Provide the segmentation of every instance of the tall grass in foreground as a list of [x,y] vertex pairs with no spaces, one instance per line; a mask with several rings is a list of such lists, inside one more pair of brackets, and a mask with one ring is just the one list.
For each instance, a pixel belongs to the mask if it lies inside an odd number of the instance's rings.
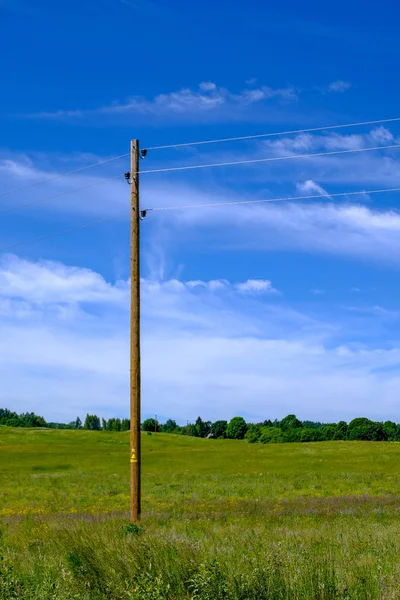
[[2,523],[0,546],[0,596],[1,600],[78,599],[196,599],[207,600],[230,599],[244,600],[351,599],[399,599],[400,592],[400,521],[396,510],[375,504],[363,517],[350,500],[345,514],[326,513],[300,514],[294,510],[290,516],[260,515],[246,512],[233,519],[227,514],[214,519],[189,519],[179,522],[169,519],[158,522],[154,519],[140,527],[128,525],[126,520],[111,518],[101,521],[88,517],[84,520],[25,517],[21,522]]
[[244,600],[396,600],[400,598],[400,444],[345,442],[257,446],[240,442],[186,439],[164,435],[144,437],[144,513],[141,527],[129,526],[126,511],[128,504],[128,450],[126,434],[17,431],[13,430],[0,435],[0,600],[161,600],[217,600],[221,599]]

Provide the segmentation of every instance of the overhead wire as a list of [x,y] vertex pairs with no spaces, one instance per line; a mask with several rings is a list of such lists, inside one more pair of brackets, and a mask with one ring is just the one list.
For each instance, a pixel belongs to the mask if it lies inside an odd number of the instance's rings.
[[[142,216],[148,212],[180,210],[187,209],[193,209],[251,204],[290,201],[296,201],[310,199],[324,199],[328,200],[332,198],[368,194],[378,194],[400,192],[400,188],[390,188],[392,189],[363,190],[347,192],[335,193],[323,195],[322,194],[287,197],[241,201],[237,201],[217,203],[212,203],[192,205],[182,205],[176,206],[148,208],[141,211]],[[86,224],[63,230],[50,234],[0,247],[0,252],[4,252],[15,248],[67,234],[101,224],[125,218],[125,214],[90,222]]]
[[[313,158],[327,156],[339,155],[375,151],[389,149],[396,149],[400,148],[400,144],[394,144],[390,145],[344,150],[338,150],[325,152],[290,155],[273,157],[216,163],[170,167],[159,169],[141,170],[139,175],[154,173],[160,173],[208,168],[259,163],[274,162],[286,160],[291,160]],[[67,190],[42,198],[14,206],[12,206],[0,211],[0,215],[8,214],[16,211],[20,209],[31,207],[57,198],[72,193],[109,182],[123,176],[120,173],[112,177],[92,182],[88,184]]]
[[[335,125],[329,125],[317,127],[266,133],[245,136],[197,141],[184,143],[155,146],[146,147],[146,150],[156,150],[185,147],[228,142],[264,138],[303,133],[318,132],[326,130],[333,130],[352,127],[381,124],[400,121],[400,117],[393,118],[364,121]],[[127,157],[130,153],[126,153],[80,167],[64,173],[57,174],[48,178],[33,182],[29,184],[0,192],[1,197],[51,182],[64,177],[68,176]],[[204,168],[208,165],[203,166],[194,166],[189,168]],[[163,170],[153,170],[153,172],[167,172]],[[225,166],[225,164],[220,165],[209,165],[212,166]],[[234,164],[245,164],[244,162]],[[178,170],[178,168],[174,168],[173,170]],[[142,171],[146,173],[150,171]]]
[[126,153],[121,155],[112,157],[92,164],[83,166],[73,170],[63,173],[58,174],[46,179],[35,182],[16,188],[9,190],[4,191],[0,193],[0,197],[10,194],[18,192],[30,188],[51,182],[60,178],[69,176],[83,171],[92,168],[106,164],[111,162],[125,157],[131,153]]
[[[265,133],[252,135],[190,142],[146,147],[147,150],[157,150],[220,143],[238,141],[281,136],[304,133],[318,132],[326,130],[333,130],[354,127],[370,125],[382,124],[400,121],[400,117],[393,118],[364,121],[342,124],[292,130]],[[0,192],[1,197],[51,182],[60,178],[67,177],[71,175],[127,157],[131,153],[125,153],[101,161],[80,167],[64,173],[62,173],[12,189]]]
[[299,155],[292,155],[245,160],[234,161],[215,163],[201,164],[146,170],[141,170],[140,175],[152,173],[160,173],[191,170],[208,168],[260,163],[269,162],[274,162],[286,160],[293,160],[298,159],[313,158],[321,156],[327,156],[358,153],[388,149],[395,149],[400,148],[400,144],[394,144],[390,145],[362,148],[343,150],[332,151],[316,153],[310,153]]
[[12,206],[0,211],[0,215],[7,214],[18,210],[24,208],[36,205],[59,197],[65,195],[99,185],[101,185],[118,178],[124,175],[120,173],[115,176],[103,179],[81,186],[60,192],[56,194],[22,204],[16,206]]
[[374,120],[343,124],[309,128],[276,132],[271,132],[260,134],[227,138],[198,141],[183,143],[146,147],[147,150],[159,150],[201,145],[239,141],[287,135],[305,133],[318,132],[326,130],[332,130],[353,127],[370,125],[381,124],[400,121],[400,117],[394,117],[394,118]]
[[220,202],[201,204],[181,205],[162,207],[145,208],[142,212],[145,213],[149,212],[168,211],[190,209],[195,209],[215,207],[220,207],[236,205],[240,205],[264,203],[290,201],[294,201],[312,199],[324,199],[328,200],[332,198],[351,196],[359,196],[365,194],[369,195],[400,192],[400,188],[388,188],[390,189],[364,190],[335,193],[317,194],[313,195],[293,196],[265,199],[246,200],[242,201]]
[[103,219],[90,222],[86,224],[63,230],[50,234],[35,238],[0,247],[0,252],[3,252],[19,247],[33,243],[49,239],[91,227],[108,222],[114,221],[125,217],[127,215],[119,215],[117,216],[111,217]]
[[[399,148],[400,144],[391,144],[391,145],[313,153],[234,161],[173,167],[158,169],[142,170],[139,174],[159,173],[228,166],[311,158],[315,157],[348,154]],[[309,195],[255,200],[214,203],[195,205],[185,205],[165,207],[154,207],[143,210],[142,214],[150,211],[175,210],[262,203],[268,202],[289,201],[323,198],[330,198],[368,194],[375,194],[395,192],[399,192],[400,188],[346,192],[321,195]],[[400,117],[398,118],[370,121],[348,124],[265,134],[260,134],[256,136],[246,136],[239,138],[227,138],[219,140],[210,140],[202,142],[192,142],[188,144],[183,144],[149,148],[146,150],[192,145],[249,139],[310,131],[321,131],[325,129],[335,129],[354,126],[400,121]],[[90,183],[86,185],[63,191],[41,199],[11,207],[0,211],[0,215],[8,213],[54,199],[61,196],[106,183],[121,176],[120,172],[118,175]],[[35,238],[0,248],[1,252],[24,245],[66,234],[75,231],[122,218],[121,216],[104,219],[37,238]],[[57,175],[46,180],[18,188],[16,191],[44,183],[103,164],[128,156],[129,152],[125,154],[79,168],[64,174]],[[12,192],[8,191],[0,194],[2,196]]]

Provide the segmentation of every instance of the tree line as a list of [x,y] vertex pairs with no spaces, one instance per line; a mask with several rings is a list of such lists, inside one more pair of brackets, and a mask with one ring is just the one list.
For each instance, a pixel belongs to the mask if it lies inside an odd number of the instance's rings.
[[[199,416],[195,422],[180,426],[174,419],[168,419],[164,424],[153,418],[146,419],[141,425],[142,430],[149,433],[170,433],[204,438],[209,437],[220,439],[244,439],[251,443],[279,443],[345,440],[386,441],[400,441],[400,425],[391,421],[379,422],[363,417],[354,419],[349,423],[342,421],[335,423],[324,423],[313,421],[301,421],[293,413],[280,420],[267,420],[256,423],[248,423],[239,415],[230,420],[204,421]],[[0,425],[15,427],[41,427],[65,429],[82,429],[96,431],[130,431],[130,419],[111,418],[107,420],[96,415],[87,414],[83,422],[79,417],[69,423],[60,423],[46,422],[44,418],[33,413],[26,413],[18,414],[8,409],[0,409]]]
[[18,414],[8,409],[4,409],[0,408],[0,425],[12,427],[27,427],[31,428],[40,427],[58,429],[79,429],[94,430],[117,431],[129,431],[130,427],[130,423],[129,419],[112,418],[108,420],[104,419],[100,419],[97,415],[93,415],[87,414],[84,422],[78,417],[73,421],[66,423],[46,422],[45,418],[34,413],[26,413]]
[[0,408],[0,425],[4,425],[12,427],[47,427],[48,425],[43,417],[39,416],[34,413],[26,413],[18,414],[8,409],[4,409]]
[[231,421],[219,420],[213,423],[209,421],[203,421],[199,416],[194,424],[172,428],[175,421],[170,420],[164,425],[159,424],[153,419],[147,419],[142,425],[142,429],[152,432],[157,431],[165,431],[171,433],[203,437],[211,436],[215,438],[245,439],[250,443],[281,443],[343,440],[386,441],[400,441],[400,425],[391,421],[377,422],[364,417],[356,418],[349,423],[342,421],[335,423],[324,423],[313,421],[301,421],[292,413],[281,420],[267,420],[257,423],[248,423],[241,417],[234,417]]

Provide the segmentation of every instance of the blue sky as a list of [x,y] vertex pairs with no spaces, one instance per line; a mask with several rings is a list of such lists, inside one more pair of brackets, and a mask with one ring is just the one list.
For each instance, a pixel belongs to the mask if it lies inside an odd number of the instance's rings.
[[[0,247],[122,214],[122,219],[0,253],[0,404],[19,411],[36,410],[49,419],[70,420],[91,410],[105,416],[127,416],[129,399],[129,189],[123,177],[104,182],[130,168],[126,158],[11,194],[4,193],[129,151],[130,139],[137,138],[146,147],[398,117],[399,84],[395,75],[400,53],[395,26],[399,10],[386,0],[377,7],[354,1],[335,3],[334,9],[321,3],[203,2],[195,6],[184,1],[138,0],[60,1],[0,0],[0,63],[2,90],[0,101]],[[400,421],[397,400],[400,388],[400,310],[397,298],[400,249],[400,193],[370,195],[364,191],[400,187],[400,156],[397,149],[380,150],[207,169],[141,175],[142,208],[255,200],[321,194],[317,199],[148,213],[142,225],[143,357],[143,414],[179,420],[229,418],[239,413],[251,420],[280,417],[293,412],[303,419],[340,420],[362,415]],[[384,124],[152,151],[141,164],[142,170],[380,147],[400,143],[400,121]],[[44,198],[85,186],[82,190],[39,203]],[[361,192],[335,199],[330,193]],[[32,201],[32,206],[1,213]]]

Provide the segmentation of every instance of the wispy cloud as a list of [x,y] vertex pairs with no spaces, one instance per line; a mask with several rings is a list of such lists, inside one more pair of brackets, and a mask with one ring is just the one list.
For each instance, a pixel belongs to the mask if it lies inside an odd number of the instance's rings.
[[321,186],[317,183],[312,180],[307,180],[301,183],[297,183],[296,187],[301,194],[308,195],[306,194],[314,195],[319,194],[322,196],[330,197],[326,190]]
[[273,88],[269,86],[247,87],[237,92],[233,92],[210,81],[201,82],[197,89],[185,88],[171,92],[159,94],[150,99],[139,96],[134,96],[121,101],[116,101],[109,105],[104,106],[91,110],[70,109],[36,113],[28,116],[32,118],[53,119],[65,119],[89,117],[98,115],[107,116],[121,116],[138,115],[158,117],[172,116],[179,117],[200,117],[221,111],[233,113],[244,109],[249,106],[260,105],[274,99],[284,102],[294,102],[297,98],[297,92],[293,86],[288,86],[281,88]]
[[316,252],[362,260],[371,260],[383,262],[396,266],[400,257],[400,213],[394,210],[374,210],[363,205],[344,203],[333,203],[328,200],[323,202],[313,202],[309,204],[300,202],[269,203],[245,207],[237,206],[188,211],[173,216],[178,228],[184,222],[187,228],[191,226],[191,242],[197,234],[204,238],[204,230],[207,230],[216,247],[258,251],[294,249],[298,251]]
[[245,282],[237,284],[237,289],[241,292],[246,294],[252,294],[277,293],[277,290],[273,288],[272,283],[268,280],[254,280],[250,279]]
[[336,80],[328,85],[327,87],[327,91],[337,93],[342,93],[350,89],[350,88],[352,84],[349,82],[342,80]]
[[[400,218],[398,210],[388,208],[397,205],[397,194],[370,196],[371,202],[365,205],[366,196],[361,190],[371,188],[400,187],[400,163],[390,155],[370,153],[343,157],[316,157],[307,159],[305,170],[303,161],[267,163],[258,168],[229,171],[233,176],[219,185],[217,176],[210,184],[205,184],[200,174],[196,173],[197,178],[186,180],[173,173],[170,177],[142,176],[142,204],[144,208],[221,203],[236,201],[266,200],[279,196],[321,195],[318,201],[300,201],[257,204],[246,207],[238,206],[159,213],[148,212],[148,227],[169,223],[163,230],[164,247],[177,244],[182,247],[198,235],[210,234],[210,244],[235,251],[241,248],[260,250],[279,249],[295,249],[349,257],[360,260],[379,260],[393,265],[398,264],[400,253]],[[109,216],[126,213],[126,185],[122,176],[120,181],[116,180],[33,206],[35,215],[50,215],[62,212],[68,215]],[[306,146],[311,152],[328,148],[361,148],[372,144],[374,139],[385,141],[395,138],[387,128],[377,128],[361,135],[326,135],[320,136],[302,135],[259,144],[249,157],[296,155]],[[38,162],[16,156],[10,156],[0,163],[0,186],[5,190],[50,176],[55,172],[48,168],[40,168]],[[96,183],[97,179],[91,171],[65,179],[58,179],[46,186],[46,195],[41,187],[30,189],[30,201],[65,190]],[[2,235],[4,244],[11,243],[25,237],[5,226]],[[165,256],[160,269],[160,259],[151,269],[152,274],[162,277],[168,269]],[[360,195],[337,198],[329,195],[337,191],[350,191],[360,189]],[[18,202],[18,197],[10,196],[5,208]],[[112,175],[122,167],[112,164]],[[272,186],[277,180],[282,188],[278,191]],[[216,160],[223,159],[230,156],[216,154]],[[69,165],[65,162],[62,170],[69,170]]]

